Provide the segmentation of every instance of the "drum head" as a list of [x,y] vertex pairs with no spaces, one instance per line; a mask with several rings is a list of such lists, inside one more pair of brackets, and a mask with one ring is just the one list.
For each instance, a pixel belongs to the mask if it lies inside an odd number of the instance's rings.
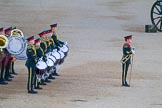
[[58,52],[61,56],[61,59],[63,59],[65,55],[64,54],[62,51],[58,51]]
[[7,49],[9,52],[10,53],[13,55],[17,55],[23,52],[25,48],[25,43],[23,38],[19,36],[11,36],[9,39]]
[[62,52],[63,50],[64,54],[66,52],[68,52],[68,47],[66,45],[62,45],[64,46],[60,48]]
[[27,43],[25,43],[25,47],[23,52],[17,55],[14,56],[19,60],[26,60],[27,58],[26,51],[27,47]]
[[56,50],[56,52],[52,52],[52,54],[58,61],[61,57],[61,56]]
[[41,70],[46,69],[47,68],[47,64],[43,61],[38,61],[38,63],[36,65],[37,68]]
[[52,55],[48,56],[48,58],[49,58],[55,63],[56,62],[56,58]]
[[54,66],[54,63],[51,58],[47,58],[47,62],[46,60],[47,66],[51,66],[49,67]]

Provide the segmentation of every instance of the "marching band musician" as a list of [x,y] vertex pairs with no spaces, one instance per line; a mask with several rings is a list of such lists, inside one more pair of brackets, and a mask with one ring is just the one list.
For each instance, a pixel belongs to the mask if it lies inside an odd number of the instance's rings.
[[[46,50],[45,54],[52,52],[52,50],[50,38],[49,34],[50,32],[49,31],[51,30],[44,30],[44,41],[46,41],[47,47],[47,52]],[[48,75],[50,76],[44,81],[47,82],[51,82],[51,81],[47,79],[54,79],[56,78],[51,75],[53,74]]]
[[41,40],[40,47],[43,49],[44,53],[47,51],[47,44],[45,40],[45,32],[43,31],[38,34],[40,36]]
[[130,87],[129,86],[131,85],[128,84],[126,80],[127,76],[128,69],[130,64],[131,64],[131,55],[134,54],[135,54],[135,52],[133,48],[132,47],[132,35],[131,35],[124,37],[125,41],[125,42],[123,46],[123,56],[121,61],[122,63],[122,86]]
[[[37,59],[40,59],[42,56],[43,61],[46,61],[46,58],[44,56],[44,52],[42,48],[40,46],[40,42],[41,42],[40,38],[36,38],[38,39],[35,39],[35,46],[37,55]],[[42,87],[40,87],[40,83],[39,83],[37,78],[35,73],[34,83],[35,89],[42,89]],[[40,70],[37,68],[36,69],[36,73],[39,73]]]
[[[52,50],[55,49],[57,49],[57,47],[53,38],[52,37],[53,34],[52,29],[50,29],[48,35],[50,36],[48,36],[50,41]],[[54,72],[51,74],[54,76],[61,76],[56,72],[56,68],[55,66]]]
[[[51,39],[52,34],[52,30],[50,29],[48,30],[46,30],[45,33],[46,38],[48,45],[49,43],[47,50],[48,48],[48,52],[52,52],[55,47],[55,44],[52,38]],[[49,79],[55,79],[55,77],[53,75],[56,73],[54,72],[49,75]],[[54,68],[55,68],[55,67],[54,66]]]
[[54,40],[52,38],[52,29],[50,29],[49,31],[48,29],[47,36],[48,40],[50,41],[50,45],[51,51],[54,51],[52,50],[56,48],[56,46]]
[[[13,78],[13,76],[11,74],[11,68],[10,70],[11,67],[10,66],[13,59],[13,58],[6,48],[3,49],[6,56],[5,67],[5,80],[9,81],[13,80],[9,78]],[[5,29],[4,32],[6,36],[6,37],[10,37],[11,33],[12,27],[9,27]]]
[[0,78],[0,84],[4,85],[8,84],[5,80],[5,75],[4,77],[5,73],[5,63],[6,57],[3,52],[4,51],[1,51],[0,58],[0,69],[1,67],[0,75],[1,73]]
[[25,64],[28,69],[28,82],[27,87],[28,93],[35,94],[37,94],[37,91],[34,91],[33,88],[33,82],[35,74],[36,64],[37,60],[36,56],[37,56],[35,47],[34,46],[34,36],[30,36],[25,40],[27,40],[29,44],[28,45],[26,52],[27,57],[26,64]]
[[[5,61],[6,57],[5,56],[2,48],[0,48],[0,70],[1,68],[0,73],[0,84],[4,85],[9,84],[5,81],[4,77],[5,73],[5,67],[4,69],[5,65]],[[0,35],[3,35],[3,27],[1,27],[0,30]]]
[[54,41],[56,45],[56,46],[60,46],[60,47],[65,43],[63,42],[58,39],[57,28],[57,24],[52,24],[50,25],[52,32],[52,38]]
[[46,53],[47,53],[51,52],[51,47],[50,40],[48,36],[48,34],[49,30],[45,30],[44,33],[45,37],[44,40],[45,40],[47,45],[47,49]]
[[[50,25],[52,33],[52,38],[54,42],[57,49],[57,51],[61,50],[58,48],[64,45],[64,44],[66,44],[58,39],[57,28],[57,24],[52,24]],[[56,76],[61,76],[56,72],[56,68],[53,75]]]
[[[40,32],[38,35],[40,36],[41,40],[40,46],[43,50],[44,52],[44,56],[47,52],[47,50],[48,46],[46,40],[46,34],[45,36],[46,32],[44,31]],[[44,80],[41,81],[41,85],[46,85],[46,83],[44,82],[48,82],[48,83],[52,81],[48,80],[48,79],[47,77],[45,81]]]
[[12,76],[11,76],[10,69],[10,65],[13,58],[6,48],[4,48],[3,51],[6,57],[5,66],[5,73],[4,77],[5,75],[5,80],[8,81],[12,81],[11,77],[12,78],[14,77]]

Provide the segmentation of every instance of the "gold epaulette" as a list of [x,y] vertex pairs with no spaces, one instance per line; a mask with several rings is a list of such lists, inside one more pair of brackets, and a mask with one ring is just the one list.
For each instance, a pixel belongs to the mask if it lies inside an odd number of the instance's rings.
[[52,44],[53,46],[55,44],[54,40],[51,38],[50,37],[50,41]]
[[46,40],[43,38],[41,38],[41,42],[45,42]]
[[30,44],[28,44],[27,49],[31,49],[33,46]]
[[41,47],[39,46],[35,46],[35,49],[39,49]]
[[42,43],[45,45],[45,49],[47,49],[47,44],[45,40],[43,39],[41,39],[41,43]]
[[45,51],[43,51],[43,50],[40,46],[40,49],[43,55],[44,55]]
[[57,41],[58,39],[58,33],[55,31],[54,33],[56,37]]
[[47,46],[48,48],[50,46],[50,42],[49,38],[46,38]]
[[28,44],[27,49],[31,50],[29,51],[33,50],[34,52],[33,56],[37,55],[36,54],[36,49],[34,45],[30,44]]

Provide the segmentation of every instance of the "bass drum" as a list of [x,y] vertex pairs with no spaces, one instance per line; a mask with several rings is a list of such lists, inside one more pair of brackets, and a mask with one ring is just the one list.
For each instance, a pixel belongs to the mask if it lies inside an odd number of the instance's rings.
[[14,56],[19,60],[26,60],[27,58],[26,52],[28,44],[26,43],[25,42],[25,47],[23,52],[17,55]]
[[8,42],[7,49],[10,54],[15,55],[19,55],[20,54],[25,50],[26,46],[26,42],[24,38],[16,35],[13,35],[9,37]]

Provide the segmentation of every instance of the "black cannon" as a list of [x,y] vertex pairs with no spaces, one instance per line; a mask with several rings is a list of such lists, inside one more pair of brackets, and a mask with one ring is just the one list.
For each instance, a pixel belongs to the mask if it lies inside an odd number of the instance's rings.
[[151,21],[153,25],[158,31],[162,32],[162,0],[157,0],[153,5],[151,9],[151,15],[150,13],[151,17]]

